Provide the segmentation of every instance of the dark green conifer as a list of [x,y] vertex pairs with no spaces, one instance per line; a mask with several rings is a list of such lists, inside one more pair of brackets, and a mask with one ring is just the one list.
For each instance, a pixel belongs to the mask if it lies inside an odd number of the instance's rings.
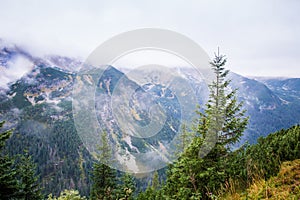
[[41,189],[38,183],[38,178],[39,178],[36,174],[36,166],[33,162],[31,157],[26,150],[23,155],[20,155],[20,161],[17,166],[18,170],[18,179],[20,183],[20,191],[19,191],[21,199],[28,200],[36,200],[43,199],[43,196],[41,192]]
[[110,200],[115,199],[116,193],[117,183],[116,174],[116,170],[111,168],[108,164],[113,161],[111,159],[111,146],[110,148],[108,137],[106,132],[101,133],[101,144],[99,147],[99,152],[100,152],[97,156],[98,162],[94,164],[93,175],[92,177],[93,183],[91,191],[91,199],[95,199],[99,200],[106,199]]
[[[14,166],[15,161],[5,152],[5,148],[6,140],[10,138],[12,132],[13,131],[10,130],[0,133],[0,155],[1,153],[0,162],[0,199],[13,199],[17,197],[18,195],[19,190],[19,186],[16,177],[16,170]],[[3,121],[4,122],[0,122],[0,129],[2,129],[5,122]]]
[[204,112],[197,111],[199,118],[193,128],[195,137],[188,148],[184,152],[179,160],[170,167],[166,185],[164,188],[165,193],[171,198],[192,199],[202,198],[207,199],[217,191],[227,178],[225,173],[227,156],[230,152],[230,145],[237,143],[244,132],[249,118],[244,117],[245,111],[241,109],[242,103],[237,103],[236,90],[229,89],[230,80],[226,79],[229,71],[224,68],[226,61],[225,57],[218,52],[211,63],[212,69],[215,75],[215,79],[209,87],[210,91],[209,102],[205,105]]

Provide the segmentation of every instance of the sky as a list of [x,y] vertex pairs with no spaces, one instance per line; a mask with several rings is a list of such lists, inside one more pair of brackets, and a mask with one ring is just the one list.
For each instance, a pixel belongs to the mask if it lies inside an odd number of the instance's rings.
[[234,72],[247,76],[265,76],[300,77],[300,25],[300,0],[247,0],[243,1],[235,0],[218,1],[214,0],[153,0],[149,1],[133,0],[106,1],[102,0],[83,1],[75,0],[53,0],[49,1],[39,0],[0,0],[0,38],[4,39],[22,46],[34,54],[40,56],[47,54],[57,54],[85,59],[93,50],[103,42],[120,33],[141,28],[160,28],[175,31],[188,37],[197,43],[212,57],[219,46],[221,51],[228,59],[227,68]]

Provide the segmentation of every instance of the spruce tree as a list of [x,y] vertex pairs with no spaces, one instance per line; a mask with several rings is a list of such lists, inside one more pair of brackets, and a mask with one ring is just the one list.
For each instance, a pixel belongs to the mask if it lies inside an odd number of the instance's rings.
[[184,152],[191,142],[193,137],[193,131],[192,133],[189,129],[188,131],[188,125],[187,127],[186,123],[182,123],[181,127],[181,131],[178,138],[177,139],[175,147],[176,150],[174,154],[175,154],[176,157],[178,157]]
[[151,187],[154,189],[152,190],[156,190],[155,191],[159,189],[160,185],[159,175],[157,171],[155,171],[153,175]]
[[28,153],[28,151],[24,151],[24,155],[20,155],[20,162],[19,162],[17,167],[18,175],[18,179],[20,183],[20,190],[19,195],[21,199],[28,200],[36,200],[43,199],[43,196],[41,192],[41,189],[38,183],[38,178],[39,178],[36,174],[36,166],[33,162],[31,157]]
[[[43,199],[39,186],[38,181],[38,176],[36,176],[36,166],[31,160],[31,158],[25,150],[25,155],[20,155],[12,157],[5,152],[5,148],[6,140],[10,138],[13,131],[9,130],[1,133],[0,136],[0,155],[1,153],[0,162],[0,199],[17,199],[28,200]],[[2,128],[5,122],[0,122],[0,128]]]
[[101,144],[99,147],[99,152],[100,152],[97,156],[98,162],[94,164],[93,170],[93,174],[92,178],[93,182],[91,192],[91,199],[95,199],[99,200],[106,199],[115,199],[117,184],[116,174],[116,170],[111,168],[108,164],[113,161],[111,159],[111,151],[112,151],[110,147],[108,137],[106,132],[101,133]]
[[215,57],[211,63],[211,65],[215,75],[215,80],[210,86],[210,96],[208,104],[206,106],[207,108],[205,112],[207,118],[209,121],[210,128],[214,124],[216,129],[214,130],[217,135],[217,144],[226,145],[230,145],[234,144],[239,141],[243,133],[246,128],[248,122],[248,118],[244,117],[246,111],[242,110],[242,102],[238,103],[236,95],[237,89],[230,90],[228,87],[231,81],[226,78],[230,70],[225,70],[224,66],[227,60],[226,60],[225,56],[219,54],[219,50],[218,53]]
[[152,200],[159,199],[157,200],[164,199],[166,198],[163,198],[162,190],[160,190],[160,183],[158,171],[155,171],[153,174],[152,180],[148,182],[148,185],[145,191],[140,193],[137,197],[137,200]]
[[117,195],[117,199],[124,200],[129,200],[134,199],[133,196],[134,193],[136,188],[136,184],[133,176],[128,173],[124,173],[121,178],[121,184],[119,184],[118,189]]
[[197,111],[199,118],[193,128],[194,132],[194,138],[190,145],[184,152],[180,158],[170,167],[166,184],[164,188],[166,195],[172,198],[196,199],[201,198],[208,199],[217,191],[227,178],[225,173],[227,156],[230,152],[230,145],[237,143],[244,132],[249,118],[244,117],[245,112],[242,108],[242,103],[237,103],[236,90],[230,90],[229,87],[230,82],[227,78],[229,71],[224,68],[226,61],[225,56],[218,53],[210,64],[215,75],[215,79],[209,87],[210,91],[209,100],[205,106],[204,112]]
[[[18,195],[19,190],[19,186],[16,177],[16,170],[14,166],[15,161],[5,152],[5,148],[6,140],[10,138],[12,132],[13,131],[10,130],[0,133],[0,155],[1,153],[0,162],[0,199],[15,199]],[[3,126],[5,122],[3,121],[4,122],[0,122],[0,128],[3,128]]]

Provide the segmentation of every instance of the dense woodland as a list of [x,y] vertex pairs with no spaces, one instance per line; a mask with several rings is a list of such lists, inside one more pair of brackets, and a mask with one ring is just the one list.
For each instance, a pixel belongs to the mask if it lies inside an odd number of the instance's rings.
[[[37,146],[38,149],[20,149],[14,151],[24,153],[12,154],[8,144],[22,142],[16,139],[10,140],[12,134],[23,136],[17,132],[24,127],[19,127],[15,130],[1,131],[0,140],[1,161],[0,174],[0,199],[57,199],[61,200],[68,199],[152,199],[222,199],[234,192],[241,192],[247,197],[248,190],[256,180],[263,180],[267,181],[278,174],[282,163],[286,161],[292,161],[300,158],[300,126],[296,125],[286,130],[282,130],[271,134],[264,138],[259,138],[256,144],[250,145],[246,143],[235,150],[231,147],[238,142],[246,128],[249,119],[242,108],[242,102],[238,102],[236,95],[237,90],[229,90],[230,82],[227,78],[228,71],[224,67],[226,60],[224,56],[217,54],[211,64],[216,78],[210,86],[210,93],[209,100],[203,108],[198,107],[198,118],[191,127],[183,126],[182,131],[182,136],[178,142],[179,159],[164,169],[152,173],[152,177],[145,187],[141,180],[133,175],[115,170],[104,164],[103,160],[109,160],[110,148],[108,136],[105,132],[101,134],[102,145],[99,149],[100,153],[96,160],[90,158],[86,163],[74,156],[74,160],[62,159],[66,155],[59,155],[56,163],[47,163],[48,157],[40,149],[45,148],[61,148],[65,151],[69,151],[80,155],[89,154],[82,148],[78,151],[78,141],[72,142],[73,146],[60,142],[59,132],[63,130],[67,133],[74,133],[76,130],[64,130],[67,126],[63,123],[71,123],[70,119],[56,123],[51,127],[58,133],[49,138],[56,140],[57,147],[43,146]],[[45,171],[39,171],[38,166],[45,164],[51,167],[59,167],[58,174],[49,174],[49,178],[63,178],[77,183],[83,180],[90,182],[90,186],[83,183],[75,185],[71,188],[64,188],[64,185],[45,185],[39,175],[49,173]],[[298,184],[290,193],[293,198],[300,198],[300,189]],[[33,151],[39,151],[41,160],[33,160],[29,154]],[[75,163],[79,163],[82,169],[77,169],[70,171],[68,167]],[[69,137],[69,140],[79,140],[76,136],[67,134],[63,137]],[[48,189],[56,187],[60,194],[53,193]],[[92,165],[86,168],[82,165]],[[5,122],[1,122],[1,129]],[[34,109],[43,109],[38,106]],[[83,169],[92,169],[87,172]],[[35,110],[32,115],[39,112]],[[43,134],[47,134],[46,128]],[[85,193],[79,193],[79,189]]]

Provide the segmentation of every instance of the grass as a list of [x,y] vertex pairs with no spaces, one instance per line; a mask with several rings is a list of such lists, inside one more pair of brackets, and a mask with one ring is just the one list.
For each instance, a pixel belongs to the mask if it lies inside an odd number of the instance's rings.
[[242,200],[255,200],[259,199],[280,200],[282,199],[287,200],[300,200],[300,159],[295,160],[282,163],[280,171],[277,176],[272,177],[267,180],[262,179],[258,179],[253,182],[250,187],[243,191],[236,191],[234,187],[234,183],[228,185],[227,192],[225,195],[219,196],[219,199]]

